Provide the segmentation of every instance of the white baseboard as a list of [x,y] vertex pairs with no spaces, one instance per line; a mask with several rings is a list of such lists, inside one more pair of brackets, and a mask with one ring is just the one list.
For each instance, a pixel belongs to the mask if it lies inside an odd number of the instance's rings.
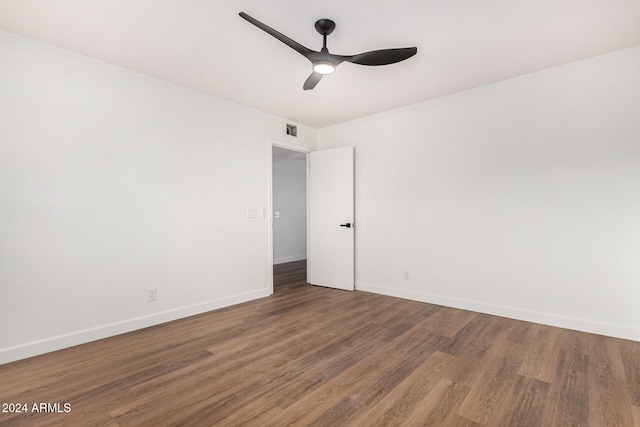
[[270,289],[263,290],[248,292],[179,308],[104,325],[97,327],[73,332],[15,346],[0,349],[0,365],[73,346],[160,324],[237,304],[271,295]]
[[579,318],[510,307],[463,299],[448,296],[387,287],[360,282],[356,282],[356,289],[363,291],[412,300],[499,316],[574,330],[625,339],[636,341],[640,341],[640,330],[629,326],[596,321],[596,320]]
[[282,257],[274,259],[273,263],[274,265],[279,264],[290,262],[299,261],[307,259],[307,254],[302,254],[304,255],[299,255],[286,257]]

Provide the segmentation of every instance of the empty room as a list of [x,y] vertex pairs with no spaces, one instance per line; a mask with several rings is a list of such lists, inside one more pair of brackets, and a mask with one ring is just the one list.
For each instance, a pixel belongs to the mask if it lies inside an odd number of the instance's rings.
[[0,427],[15,426],[640,426],[640,4],[637,0],[447,1],[206,1],[0,0]]

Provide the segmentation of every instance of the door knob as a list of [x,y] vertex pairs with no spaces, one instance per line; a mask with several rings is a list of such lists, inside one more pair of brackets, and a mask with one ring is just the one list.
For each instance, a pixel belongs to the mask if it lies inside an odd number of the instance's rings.
[[347,223],[345,224],[340,224],[341,227],[351,228],[352,226],[352,224],[351,223]]

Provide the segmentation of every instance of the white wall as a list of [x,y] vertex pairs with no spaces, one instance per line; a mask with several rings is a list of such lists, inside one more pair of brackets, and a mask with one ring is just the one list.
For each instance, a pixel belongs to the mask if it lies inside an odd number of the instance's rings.
[[[268,220],[246,218],[246,208],[268,207],[269,137],[314,149],[317,131],[298,125],[298,139],[285,136],[286,120],[0,31],[0,325],[0,363],[138,328],[269,294]],[[147,303],[145,288],[158,288],[158,301]]]
[[298,157],[283,156],[273,158],[273,211],[279,213],[279,217],[273,217],[273,263],[276,264],[306,259],[307,252],[306,241],[306,160]]
[[[640,339],[640,46],[599,57],[589,59],[320,130],[317,141],[320,149],[349,145],[356,146],[356,281],[360,289],[620,337]],[[404,280],[402,271],[409,271],[409,280]]]

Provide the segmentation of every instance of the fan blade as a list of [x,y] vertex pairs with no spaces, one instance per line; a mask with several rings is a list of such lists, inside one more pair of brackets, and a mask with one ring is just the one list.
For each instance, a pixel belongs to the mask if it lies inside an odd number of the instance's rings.
[[303,86],[304,91],[305,90],[310,90],[314,88],[318,83],[321,79],[323,75],[319,73],[315,72],[311,72],[313,73],[308,77]]
[[311,54],[315,52],[279,32],[257,20],[244,12],[240,12],[239,16],[243,18],[252,24],[266,32],[306,57]]
[[387,49],[371,51],[347,57],[341,56],[340,59],[357,64],[373,66],[393,64],[405,60],[409,58],[417,53],[417,47],[410,47],[406,48]]

